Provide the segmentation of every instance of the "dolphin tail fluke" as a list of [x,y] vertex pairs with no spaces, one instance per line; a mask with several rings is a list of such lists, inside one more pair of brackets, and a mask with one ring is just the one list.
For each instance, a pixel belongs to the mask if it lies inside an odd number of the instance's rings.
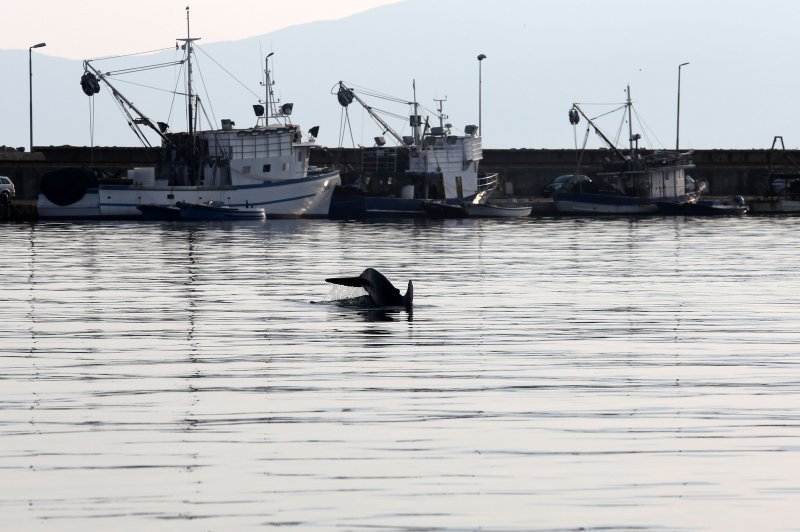
[[365,286],[370,283],[364,279],[360,277],[341,277],[339,278],[329,278],[325,279],[326,282],[339,285],[354,287],[361,287]]
[[406,293],[403,297],[403,300],[405,307],[410,308],[413,303],[413,285],[411,280],[409,279]]

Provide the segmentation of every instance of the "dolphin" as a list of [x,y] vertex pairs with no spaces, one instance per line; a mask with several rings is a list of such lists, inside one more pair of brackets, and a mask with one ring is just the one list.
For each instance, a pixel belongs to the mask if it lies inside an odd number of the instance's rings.
[[354,287],[360,287],[364,289],[377,307],[397,307],[401,306],[410,309],[413,301],[413,285],[411,280],[408,281],[407,291],[405,295],[401,295],[400,291],[382,274],[374,268],[367,268],[357,277],[328,278],[324,280],[329,283]]

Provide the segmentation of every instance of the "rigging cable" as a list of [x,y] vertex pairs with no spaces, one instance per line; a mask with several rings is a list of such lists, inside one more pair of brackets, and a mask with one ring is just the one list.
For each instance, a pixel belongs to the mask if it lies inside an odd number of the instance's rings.
[[[212,102],[208,93],[208,89],[205,83],[202,71],[199,62],[196,62],[197,68],[200,75],[201,84],[202,84],[205,95],[207,101]],[[213,107],[213,104],[209,103],[211,114],[214,119],[212,123],[208,118],[208,116],[205,111],[205,106],[203,106],[203,111],[205,115],[206,113],[206,118],[211,126],[216,127],[217,123],[218,123],[216,117]]]
[[[638,113],[634,107],[633,111],[636,118],[642,125],[643,132],[647,133],[648,132],[654,137],[658,146],[664,149],[664,144],[653,131],[645,122],[642,118]],[[648,137],[647,143],[652,146],[657,145],[651,142]]]
[[[585,152],[586,145],[588,141],[590,130],[591,124],[590,125],[587,120],[587,126],[584,137],[583,144],[580,151],[578,153],[579,155],[576,168],[575,175],[579,175],[582,162],[583,155]],[[576,151],[577,149],[577,135],[576,137]],[[576,126],[574,129],[577,130]]]
[[229,71],[226,69],[203,49],[203,48],[196,44],[193,47],[200,50],[204,54],[221,69],[226,73],[246,90],[251,93],[255,97],[260,99],[258,95]]
[[169,62],[167,63],[162,63],[150,65],[135,67],[113,71],[109,71],[104,74],[107,76],[112,77],[116,75],[135,73],[164,68],[170,66],[174,66],[177,62]]
[[89,126],[90,140],[90,159],[92,164],[94,164],[94,138],[95,116],[95,106],[94,104],[95,100],[92,96],[89,100],[89,112],[90,122]]
[[182,61],[178,70],[177,75],[175,75],[175,87],[172,92],[173,96],[171,101],[168,115],[167,120],[168,124],[171,120],[171,116],[172,116],[175,104],[175,99],[177,95],[179,95],[178,89],[178,85],[180,81],[182,72],[184,67],[184,63]]
[[166,47],[168,48],[157,49],[148,51],[112,56],[108,56],[96,58],[87,61],[91,62],[127,57],[131,57],[132,56],[149,54],[166,51],[172,49],[172,47]]

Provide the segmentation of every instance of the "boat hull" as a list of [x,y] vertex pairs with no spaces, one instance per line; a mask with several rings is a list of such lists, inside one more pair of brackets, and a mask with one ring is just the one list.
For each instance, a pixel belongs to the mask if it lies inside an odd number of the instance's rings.
[[425,200],[410,198],[399,198],[348,193],[334,193],[330,205],[329,218],[339,220],[357,220],[374,218],[409,217],[417,217],[426,216],[422,206]]
[[652,214],[658,211],[657,205],[652,200],[645,198],[622,196],[609,196],[596,194],[574,193],[556,193],[553,200],[556,211],[562,214]]
[[423,209],[426,215],[433,218],[464,218],[468,216],[468,214],[463,204],[459,203],[452,204],[441,201],[425,201],[423,204]]
[[682,203],[670,202],[659,202],[657,205],[660,213],[667,215],[706,216],[719,216],[744,215],[749,211],[746,205],[721,201],[707,200],[701,200],[696,202],[686,202]]
[[750,200],[751,212],[762,214],[793,214],[800,213],[800,200],[794,199],[789,199],[778,198],[774,199],[768,199]]
[[339,171],[334,171],[312,176],[294,179],[281,179],[253,185],[231,186],[222,188],[190,186],[181,187],[113,184],[109,185],[100,184],[96,189],[87,189],[79,201],[66,205],[56,204],[41,193],[37,202],[38,215],[43,218],[141,218],[142,214],[138,207],[145,205],[173,205],[178,202],[196,204],[212,201],[221,201],[232,207],[246,208],[257,207],[264,208],[271,218],[327,217],[334,188],[339,182]]
[[511,206],[484,204],[464,204],[463,208],[465,209],[469,217],[500,217],[504,218],[511,217],[527,217],[531,215],[532,211],[532,206]]
[[143,220],[154,221],[181,220],[181,209],[173,205],[172,206],[160,205],[141,205],[137,207],[141,214]]
[[179,203],[178,207],[180,211],[181,219],[186,220],[264,220],[266,216],[263,208],[242,208],[227,206],[220,206],[204,204],[195,204]]

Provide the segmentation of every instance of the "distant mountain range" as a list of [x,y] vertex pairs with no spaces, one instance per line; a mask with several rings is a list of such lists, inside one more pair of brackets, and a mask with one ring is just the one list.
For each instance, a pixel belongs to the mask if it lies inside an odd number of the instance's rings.
[[[573,130],[566,116],[572,102],[622,102],[627,83],[645,125],[637,126],[647,147],[675,147],[678,64],[690,62],[681,72],[681,147],[708,148],[768,148],[774,135],[784,135],[788,146],[800,145],[800,131],[795,131],[800,103],[795,95],[798,84],[796,20],[800,20],[800,4],[790,0],[652,0],[408,0],[335,21],[320,22],[292,27],[254,38],[222,43],[201,42],[195,83],[208,85],[199,89],[210,119],[231,118],[239,127],[255,123],[251,105],[264,98],[263,57],[272,51],[276,94],[284,102],[294,102],[293,120],[305,129],[320,125],[319,141],[328,146],[368,144],[381,132],[355,105],[350,107],[351,127],[341,131],[342,110],[331,90],[339,80],[411,101],[415,79],[417,99],[430,110],[435,108],[434,98],[443,99],[448,122],[459,130],[478,121],[478,53],[488,56],[481,64],[483,145],[490,148],[569,148],[583,142],[585,124]],[[105,87],[93,102],[80,91],[81,62],[38,54],[34,56],[35,145],[139,146]],[[0,50],[0,64],[5,82],[0,107],[0,145],[28,146],[28,50]],[[169,122],[173,130],[184,128],[184,100],[140,85],[174,88],[179,72],[176,66],[161,70],[116,77],[119,89],[154,120]],[[171,61],[179,56],[174,50],[148,56],[98,64],[102,69]],[[627,128],[614,121],[606,131],[627,143]],[[375,101],[375,105],[405,116],[409,109]],[[164,35],[165,48],[183,30],[177,27],[174,35]],[[601,146],[599,139],[590,133],[588,146]],[[586,106],[591,112],[602,113],[603,107]],[[202,38],[203,27],[192,28]],[[218,65],[237,78],[234,82]]]

